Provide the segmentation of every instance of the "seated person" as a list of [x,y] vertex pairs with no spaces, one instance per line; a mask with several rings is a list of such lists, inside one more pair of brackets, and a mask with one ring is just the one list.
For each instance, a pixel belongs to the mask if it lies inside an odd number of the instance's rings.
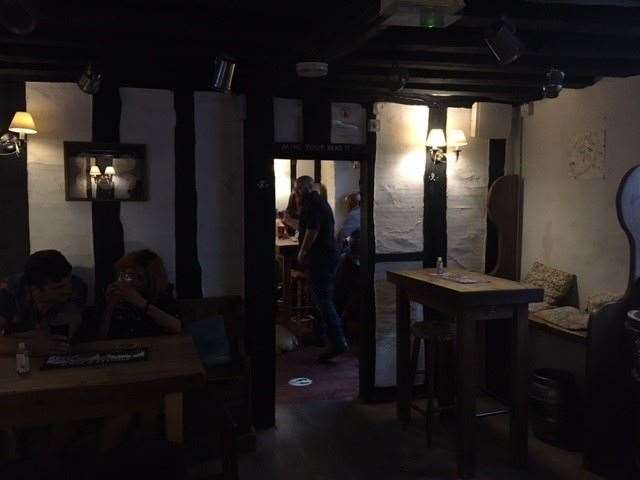
[[348,213],[338,233],[336,238],[338,250],[340,252],[344,252],[347,238],[354,234],[354,232],[359,232],[361,221],[361,214],[360,205],[361,201],[359,192],[353,192],[345,197],[346,208]]
[[289,198],[287,206],[284,212],[280,217],[280,219],[285,225],[287,229],[287,233],[290,237],[294,236],[298,228],[298,224],[297,221],[299,220],[301,209],[301,200],[296,196],[295,192],[292,192]]
[[68,261],[58,250],[43,250],[34,253],[28,257],[23,273],[10,279],[0,290],[0,334],[0,355],[14,355],[20,342],[24,342],[32,355],[41,356],[68,352],[69,342],[81,324],[83,311],[87,296],[87,286],[78,278],[71,274],[72,268]]
[[100,334],[112,338],[130,338],[156,336],[179,333],[183,327],[179,318],[178,305],[173,295],[173,286],[169,283],[164,265],[160,257],[152,251],[146,249],[128,253],[116,263],[117,281],[108,286],[106,293],[107,304]]

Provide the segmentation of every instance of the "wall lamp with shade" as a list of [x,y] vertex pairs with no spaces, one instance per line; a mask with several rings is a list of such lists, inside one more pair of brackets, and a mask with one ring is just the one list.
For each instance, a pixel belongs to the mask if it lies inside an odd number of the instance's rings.
[[426,142],[426,147],[431,159],[434,163],[439,162],[446,162],[446,156],[443,150],[447,145],[445,134],[442,129],[433,129],[429,131]]
[[467,140],[462,130],[456,129],[451,130],[448,134],[449,138],[446,137],[443,129],[433,129],[428,133],[426,144],[427,150],[430,155],[433,162],[446,162],[447,158],[443,148],[449,146],[456,154],[456,161],[458,158],[463,146],[467,145]]
[[99,166],[93,165],[90,169],[89,174],[91,178],[95,181],[97,187],[104,189],[111,189],[113,185],[113,178],[116,174],[116,171],[114,167],[110,165],[105,167],[104,173],[101,171]]
[[31,134],[37,134],[37,129],[35,123],[31,115],[27,112],[18,111],[14,115],[9,127],[9,131],[0,137],[0,145],[3,151],[2,154],[5,155],[20,154],[20,149],[23,142],[26,142],[26,135]]
[[463,131],[459,129],[454,129],[448,132],[448,144],[456,154],[456,162],[459,158],[460,152],[464,146],[468,144],[466,137]]

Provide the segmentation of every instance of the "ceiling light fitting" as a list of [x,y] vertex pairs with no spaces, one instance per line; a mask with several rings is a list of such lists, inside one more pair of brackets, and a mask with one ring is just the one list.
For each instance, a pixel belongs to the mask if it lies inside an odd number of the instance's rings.
[[212,89],[219,92],[226,93],[230,92],[235,72],[237,61],[229,56],[223,55],[215,56],[214,63],[214,67],[212,85]]
[[543,86],[543,94],[545,98],[557,98],[559,94],[563,87],[564,83],[565,73],[555,68],[551,68],[546,75],[546,80]]
[[88,64],[80,76],[77,82],[78,87],[85,93],[91,95],[98,93],[103,77],[101,73],[97,72],[93,68],[91,64]]

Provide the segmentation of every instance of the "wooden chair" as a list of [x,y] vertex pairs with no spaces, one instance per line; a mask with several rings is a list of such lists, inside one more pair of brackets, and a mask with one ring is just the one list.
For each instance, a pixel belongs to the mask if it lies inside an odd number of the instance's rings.
[[[411,407],[425,416],[426,425],[427,444],[431,447],[434,414],[451,408],[451,405],[434,407],[434,402],[436,394],[436,383],[438,376],[437,353],[440,345],[454,341],[455,337],[455,323],[439,320],[415,322],[411,328],[414,339],[412,346],[410,380],[413,386],[417,374],[424,374],[427,388],[427,401],[425,410],[411,400]],[[425,370],[418,370],[419,357],[422,343],[424,344],[425,354]]]
[[255,449],[255,434],[252,425],[251,385],[252,381],[250,360],[246,353],[244,343],[244,322],[242,300],[239,296],[225,296],[212,298],[179,300],[182,317],[186,325],[219,314],[225,323],[225,329],[230,342],[231,363],[207,369],[207,382],[203,391],[185,395],[185,422],[188,432],[201,432],[208,427],[199,420],[202,418],[209,418],[212,410],[219,410],[220,404],[229,411],[235,425],[233,429],[237,434],[237,443],[239,450],[246,451]]

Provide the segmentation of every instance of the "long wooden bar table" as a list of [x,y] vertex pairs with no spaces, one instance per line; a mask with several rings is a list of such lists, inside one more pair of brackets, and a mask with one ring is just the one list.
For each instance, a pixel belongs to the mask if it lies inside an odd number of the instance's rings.
[[136,348],[147,348],[148,359],[127,363],[59,369],[41,370],[44,358],[31,358],[31,372],[21,376],[16,373],[15,357],[0,357],[0,427],[11,428],[113,416],[147,410],[152,406],[165,407],[165,434],[168,440],[178,443],[183,442],[183,392],[205,384],[205,372],[191,337],[186,335],[167,335],[160,337],[100,341],[75,345],[74,352],[100,352]]
[[415,301],[456,321],[457,334],[456,347],[457,351],[456,444],[458,472],[464,479],[475,476],[475,432],[476,398],[475,394],[477,361],[476,352],[476,331],[478,322],[512,317],[510,343],[511,402],[510,411],[510,445],[512,459],[515,465],[522,466],[526,463],[528,446],[527,383],[528,303],[543,301],[543,289],[512,281],[458,269],[449,269],[447,275],[462,276],[473,279],[478,283],[468,284],[459,283],[446,276],[436,274],[435,269],[422,269],[418,270],[387,272],[387,279],[396,286],[397,358],[397,378],[398,386],[397,415],[401,420],[409,421],[411,413],[410,403],[412,387],[409,376],[410,368],[410,302]]

